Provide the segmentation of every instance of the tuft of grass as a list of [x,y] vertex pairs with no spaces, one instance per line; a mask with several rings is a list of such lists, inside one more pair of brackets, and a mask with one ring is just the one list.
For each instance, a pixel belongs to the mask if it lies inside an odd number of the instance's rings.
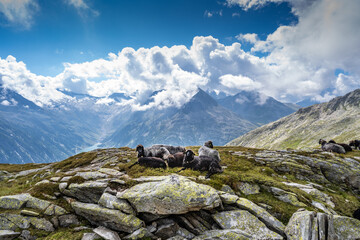
[[49,164],[41,164],[29,163],[27,164],[0,164],[0,170],[9,172],[10,173],[14,173],[22,171],[34,169],[41,168]]
[[81,240],[84,233],[88,232],[92,232],[89,230],[85,230],[77,232],[72,230],[72,229],[67,228],[63,228],[61,229],[57,229],[56,231],[49,234],[48,232],[38,231],[32,231],[32,233],[36,236],[38,236],[37,240],[70,240],[68,239],[75,240]]
[[73,183],[80,184],[85,182],[86,181],[83,177],[79,176],[75,176],[71,177],[67,183],[68,183],[68,185],[72,184]]
[[55,191],[56,192],[59,192],[58,184],[54,183],[41,183],[43,184],[36,185],[30,189],[29,193],[33,196],[41,199],[48,200],[43,194],[54,196]]
[[90,164],[96,157],[98,153],[96,152],[87,152],[85,153],[81,153],[73,156],[67,159],[60,162],[55,163],[53,167],[54,170],[59,170],[66,171],[74,169],[78,167],[79,167]]

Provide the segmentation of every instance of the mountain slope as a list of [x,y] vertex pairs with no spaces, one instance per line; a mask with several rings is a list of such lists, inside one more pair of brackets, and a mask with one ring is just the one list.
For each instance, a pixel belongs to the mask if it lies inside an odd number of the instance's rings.
[[199,92],[186,104],[179,109],[175,108],[170,108],[163,110],[152,109],[144,112],[134,112],[127,123],[112,135],[104,140],[104,146],[112,147],[113,146],[128,146],[133,147],[138,144],[142,144],[146,146],[158,143],[164,143],[176,145],[201,145],[206,141],[210,139],[217,145],[222,145],[234,137],[255,128],[255,125],[241,118],[234,113],[220,106],[213,98],[200,89]]
[[228,109],[234,112],[242,118],[247,120],[253,123],[262,125],[276,120],[280,118],[288,115],[296,111],[298,109],[294,109],[294,105],[290,106],[286,104],[280,102],[271,97],[266,96],[260,93],[251,91],[243,91],[233,96],[229,96],[218,100],[219,104]]
[[360,138],[360,89],[358,89],[343,96],[335,98],[327,103],[318,104],[305,108],[301,108],[295,113],[274,122],[258,128],[238,138],[233,140],[227,144],[232,146],[237,145],[260,148],[280,149],[291,148],[317,147],[319,138],[329,139],[333,139],[340,142],[347,142],[351,140]]

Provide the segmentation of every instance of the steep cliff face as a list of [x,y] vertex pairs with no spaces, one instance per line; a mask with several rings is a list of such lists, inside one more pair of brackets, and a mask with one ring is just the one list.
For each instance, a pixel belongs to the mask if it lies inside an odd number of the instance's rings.
[[277,149],[296,148],[313,147],[317,146],[319,138],[328,139],[333,139],[339,142],[348,142],[351,140],[360,138],[360,88],[341,97],[337,97],[326,103],[318,104],[308,107],[299,109],[298,111],[286,117],[280,119],[276,121],[260,127],[226,144],[230,146],[235,146],[239,145],[243,146],[260,148]]
[[[216,147],[221,156],[224,173],[213,175],[208,181],[204,177],[205,173],[189,170],[175,174],[180,168],[161,170],[137,166],[127,169],[136,159],[135,150],[127,148],[102,149],[76,155],[61,162],[48,164],[0,165],[0,238],[13,239],[19,237],[26,239],[37,237],[48,239],[190,239],[353,239],[360,238],[360,221],[351,217],[353,213],[360,205],[360,151],[355,151],[344,156],[312,150],[305,152],[260,150],[241,147]],[[191,147],[195,152],[199,147]]]

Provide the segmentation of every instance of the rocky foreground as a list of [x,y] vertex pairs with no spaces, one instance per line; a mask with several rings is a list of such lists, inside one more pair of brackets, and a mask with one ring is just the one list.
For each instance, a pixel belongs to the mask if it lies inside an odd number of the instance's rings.
[[129,171],[127,167],[135,160],[135,153],[128,148],[99,150],[77,155],[62,162],[39,166],[31,166],[26,170],[13,169],[1,171],[0,224],[0,239],[162,239],[334,239],[360,239],[360,221],[351,217],[352,212],[360,206],[360,158],[357,153],[347,157],[315,151],[308,152],[255,150],[257,149],[235,148],[219,148],[225,173],[212,176],[210,180],[205,180],[203,174],[189,170],[184,171],[183,175],[174,174],[179,169],[160,170],[146,169],[138,165]]

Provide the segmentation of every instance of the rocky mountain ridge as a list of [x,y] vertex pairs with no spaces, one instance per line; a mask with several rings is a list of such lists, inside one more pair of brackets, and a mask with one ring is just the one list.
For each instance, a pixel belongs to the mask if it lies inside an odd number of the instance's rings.
[[351,140],[360,138],[360,107],[360,88],[341,97],[337,97],[326,103],[318,104],[308,107],[299,109],[298,111],[290,115],[268,124],[260,127],[231,141],[226,145],[233,146],[240,145],[250,147],[273,149],[299,148],[314,147],[318,146],[318,141],[320,138],[329,140],[333,139],[338,142],[344,142],[348,143]]
[[[36,236],[40,239],[188,239],[353,239],[360,238],[360,221],[351,217],[353,211],[360,206],[360,152],[356,151],[345,156],[313,150],[305,152],[301,151],[279,151],[252,149],[237,147],[217,147],[221,155],[224,173],[213,175],[210,180],[205,180],[204,174],[197,171],[187,170],[178,175],[174,173],[179,169],[152,169],[139,166],[127,169],[137,159],[134,150],[128,148],[95,150],[90,152],[79,154],[61,162],[41,165],[0,165],[1,172],[0,191],[0,235],[13,239],[19,236],[23,239],[31,239]],[[22,167],[27,170],[19,171]],[[191,147],[196,151],[198,147]]]

